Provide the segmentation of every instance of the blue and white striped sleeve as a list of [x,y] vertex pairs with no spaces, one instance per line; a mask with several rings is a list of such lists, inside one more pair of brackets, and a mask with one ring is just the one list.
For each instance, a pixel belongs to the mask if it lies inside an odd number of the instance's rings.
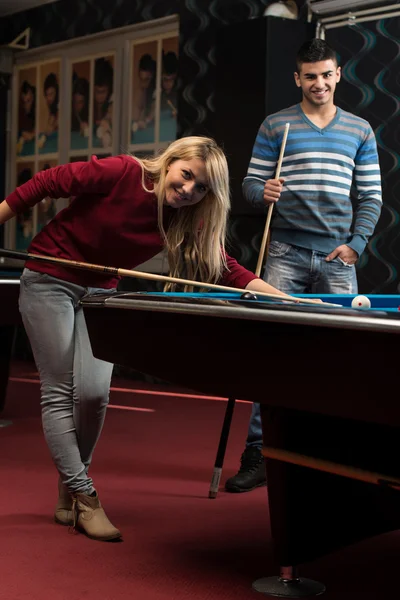
[[244,179],[242,188],[245,199],[253,206],[259,208],[264,206],[263,195],[265,182],[269,179],[273,178],[279,154],[279,148],[267,119],[261,125],[256,138],[246,177]]
[[354,180],[357,192],[358,201],[355,213],[354,229],[352,238],[348,245],[352,248],[360,255],[364,250],[369,238],[372,234],[376,226],[381,212],[382,202],[381,176],[375,136],[370,127],[365,139],[358,151],[355,160]]

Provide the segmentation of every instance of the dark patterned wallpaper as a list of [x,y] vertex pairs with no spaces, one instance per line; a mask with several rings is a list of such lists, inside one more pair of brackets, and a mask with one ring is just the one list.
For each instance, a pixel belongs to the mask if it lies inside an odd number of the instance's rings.
[[[180,135],[207,134],[211,132],[210,121],[213,105],[213,83],[214,59],[213,54],[216,32],[221,25],[239,22],[262,15],[270,0],[95,0],[58,0],[58,1],[4,18],[0,20],[0,44],[8,44],[29,26],[31,30],[30,48],[35,48],[129,25],[152,20],[172,15],[178,15],[180,22],[180,86],[181,92],[178,107],[178,131]],[[0,244],[2,231],[0,226]],[[0,187],[4,182],[0,179]]]
[[[178,106],[178,131],[180,135],[202,134],[213,135],[213,121],[215,74],[215,43],[218,29],[222,26],[242,22],[261,16],[271,0],[112,0],[58,0],[58,1],[0,20],[0,42],[5,44],[14,39],[27,27],[31,27],[31,47],[34,48],[112,29],[177,14],[180,22],[180,34],[179,85],[181,91]],[[245,247],[252,244],[253,232],[246,238],[240,239],[234,234],[238,227],[232,227],[232,237],[233,251],[238,257],[249,258],[243,263],[251,267],[254,260],[254,251],[248,252]],[[258,230],[258,222],[250,225]],[[304,0],[299,0],[300,6]]]
[[[269,0],[102,0],[61,0],[0,20],[0,44],[7,44],[27,27],[31,27],[31,48],[175,14],[180,16],[180,73],[179,130],[181,135],[211,133],[214,109],[215,63],[215,41],[220,26],[243,22],[262,15]],[[338,88],[337,103],[344,108],[368,119],[376,131],[378,141],[384,186],[384,209],[376,231],[360,262],[358,272],[361,292],[390,293],[400,292],[398,273],[400,269],[399,188],[399,119],[400,101],[399,78],[400,19],[389,19],[354,27],[347,27],[329,31],[326,39],[339,51],[343,66],[343,80]],[[247,266],[254,268],[256,262],[260,236],[264,226],[264,216],[233,218],[231,228],[233,252]]]
[[0,20],[0,43],[6,43],[12,40],[27,27],[31,27],[31,44],[32,48],[129,25],[177,14],[180,21],[180,58],[181,96],[179,116],[180,134],[207,133],[209,113],[213,108],[213,80],[215,35],[219,27],[261,16],[271,0],[112,0],[58,0],[58,1]]
[[400,249],[400,143],[400,81],[399,77],[400,61],[400,18],[392,18],[362,24],[357,26],[331,30],[327,32],[326,40],[338,51],[342,65],[343,79],[337,88],[336,99],[338,105],[368,120],[373,128],[377,139],[382,176],[383,192],[383,206],[381,218],[366,251],[362,256],[358,266],[358,275],[360,287],[367,291],[379,293],[399,293]]

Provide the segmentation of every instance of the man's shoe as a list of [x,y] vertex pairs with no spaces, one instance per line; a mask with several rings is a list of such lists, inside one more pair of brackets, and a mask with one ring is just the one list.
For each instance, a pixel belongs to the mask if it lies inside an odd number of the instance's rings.
[[241,465],[237,474],[227,480],[225,484],[225,489],[227,492],[234,493],[248,492],[260,486],[266,485],[266,472],[264,460],[260,448],[249,446],[251,447],[246,448],[241,457]]

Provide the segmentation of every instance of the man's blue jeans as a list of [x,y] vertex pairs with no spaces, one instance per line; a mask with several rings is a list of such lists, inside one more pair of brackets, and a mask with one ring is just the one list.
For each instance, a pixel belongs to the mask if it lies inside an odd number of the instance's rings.
[[[337,258],[330,262],[324,261],[327,255],[314,251],[280,242],[272,241],[269,247],[268,256],[265,269],[264,280],[278,289],[289,294],[307,293],[336,294],[357,294],[357,282],[355,266],[346,265],[341,259]],[[262,432],[260,408],[260,404],[254,403],[249,425],[246,446],[262,447]]]

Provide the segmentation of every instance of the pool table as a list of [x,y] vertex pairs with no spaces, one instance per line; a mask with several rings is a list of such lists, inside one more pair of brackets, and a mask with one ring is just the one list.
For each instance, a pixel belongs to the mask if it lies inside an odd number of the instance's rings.
[[20,272],[13,270],[0,270],[0,293],[1,303],[0,324],[0,413],[4,407],[8,381],[9,370],[13,343],[15,335],[16,327],[21,321],[18,307],[18,303],[20,278]]
[[101,359],[126,365],[148,374],[207,394],[245,399],[261,403],[268,486],[269,512],[275,557],[281,568],[281,577],[261,579],[253,583],[254,590],[273,595],[293,596],[322,593],[324,585],[298,577],[297,566],[365,538],[400,528],[400,407],[394,382],[399,366],[400,324],[400,296],[369,296],[371,309],[351,309],[352,296],[318,296],[325,301],[341,305],[334,307],[243,299],[237,294],[195,294],[119,293],[115,295],[89,296],[82,302],[94,354]]

